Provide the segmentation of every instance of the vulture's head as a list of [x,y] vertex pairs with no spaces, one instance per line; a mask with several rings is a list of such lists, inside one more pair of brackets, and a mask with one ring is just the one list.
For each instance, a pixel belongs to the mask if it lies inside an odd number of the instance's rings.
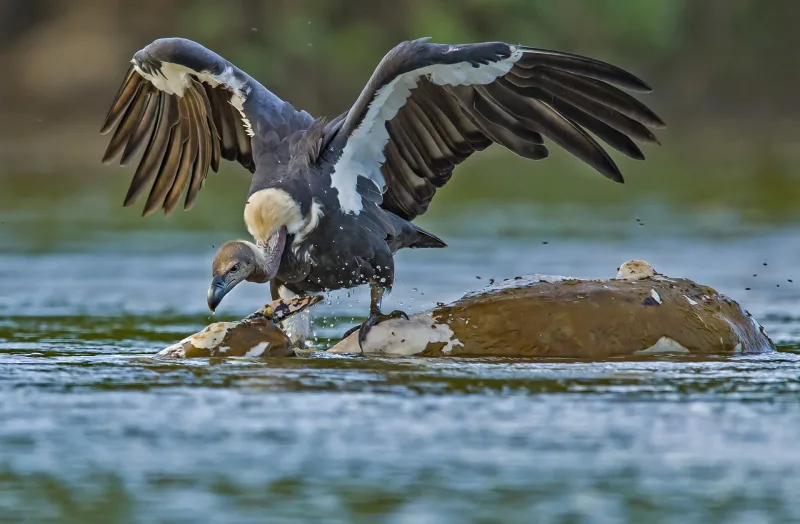
[[277,273],[288,238],[295,243],[300,242],[316,228],[323,213],[321,205],[312,199],[309,192],[296,192],[291,196],[285,189],[267,188],[255,192],[249,196],[244,212],[244,221],[256,244],[240,240],[227,242],[219,250],[213,262],[213,280],[208,292],[208,307],[213,311],[229,291],[243,280],[262,283],[270,281]]
[[214,311],[226,294],[242,281],[261,282],[267,282],[273,278],[277,272],[283,245],[277,254],[271,256],[268,248],[263,250],[251,242],[240,240],[228,241],[220,247],[212,262],[212,280],[207,296],[209,308]]

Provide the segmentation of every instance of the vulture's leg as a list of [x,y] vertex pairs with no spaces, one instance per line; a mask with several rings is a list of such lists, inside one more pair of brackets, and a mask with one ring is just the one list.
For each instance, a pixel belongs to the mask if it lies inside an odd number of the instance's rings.
[[383,297],[388,288],[370,282],[371,303],[370,301],[370,314],[366,321],[362,324],[354,327],[347,331],[343,337],[346,338],[355,331],[358,330],[358,337],[359,347],[363,350],[362,344],[371,328],[377,324],[390,319],[403,317],[408,321],[408,315],[402,311],[396,310],[388,314],[383,314],[380,309]]
[[273,301],[281,298],[280,293],[280,288],[282,285],[278,280],[273,278],[270,282],[270,287],[271,297]]
[[[301,349],[305,347],[305,342],[310,334],[310,328],[311,320],[309,311],[303,311],[280,322],[280,327],[289,338],[293,347]],[[285,287],[282,282],[274,279],[270,281],[270,287],[272,299],[276,300],[280,298],[287,299],[293,298],[297,296]]]

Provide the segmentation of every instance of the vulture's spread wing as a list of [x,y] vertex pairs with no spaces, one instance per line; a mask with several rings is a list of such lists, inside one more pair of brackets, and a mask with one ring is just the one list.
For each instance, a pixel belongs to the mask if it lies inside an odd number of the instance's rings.
[[133,178],[123,205],[131,205],[148,186],[152,185],[143,214],[149,214],[162,206],[166,215],[176,207],[182,194],[186,189],[185,208],[191,207],[210,169],[218,170],[220,159],[235,160],[252,172],[255,168],[250,138],[256,129],[262,135],[273,131],[283,138],[296,130],[308,127],[313,120],[307,112],[296,110],[228,61],[197,43],[185,39],[170,38],[157,40],[134,55],[126,77],[111,107],[101,132],[105,134],[116,126],[103,160],[107,164],[121,155],[121,164],[125,166],[146,142],[146,146]]
[[[497,143],[528,159],[547,158],[546,137],[614,181],[624,181],[616,165],[589,132],[633,159],[645,158],[634,141],[659,143],[649,129],[665,126],[658,116],[620,88],[648,93],[651,89],[641,80],[620,68],[582,56],[502,43],[486,43],[448,46],[428,43],[424,39],[402,43],[384,57],[341,126],[338,137],[346,141],[331,175],[343,212],[360,213],[363,198],[382,200],[382,206],[409,220],[425,212],[435,192],[449,180],[454,168],[475,152]],[[372,180],[378,189],[359,180],[359,176]]]

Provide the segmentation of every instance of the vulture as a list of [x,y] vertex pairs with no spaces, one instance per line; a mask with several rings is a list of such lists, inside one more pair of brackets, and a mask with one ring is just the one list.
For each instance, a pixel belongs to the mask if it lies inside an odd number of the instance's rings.
[[650,87],[636,76],[614,65],[575,54],[500,42],[451,45],[431,43],[427,37],[401,43],[386,54],[349,110],[328,121],[292,107],[235,65],[198,43],[182,38],[158,39],[136,53],[100,132],[113,132],[102,162],[126,165],[143,149],[123,204],[130,207],[149,187],[143,216],[161,208],[167,215],[182,202],[185,209],[192,207],[210,169],[216,172],[222,159],[238,162],[253,175],[242,214],[253,241],[227,241],[214,258],[207,304],[212,311],[239,281],[270,283],[273,297],[311,294],[369,284],[371,300],[368,318],[358,328],[360,343],[374,324],[405,313],[382,314],[381,299],[393,287],[394,255],[399,248],[444,248],[446,243],[412,222],[427,210],[437,190],[450,181],[455,168],[473,154],[497,143],[524,158],[538,160],[548,157],[548,139],[615,182],[624,182],[620,170],[598,140],[636,160],[645,157],[635,142],[659,144],[651,130],[665,125],[654,112],[625,91],[650,92]]

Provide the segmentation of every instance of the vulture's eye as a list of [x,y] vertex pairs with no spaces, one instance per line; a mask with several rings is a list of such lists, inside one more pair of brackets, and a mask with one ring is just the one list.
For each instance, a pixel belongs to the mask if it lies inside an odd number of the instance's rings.
[[239,264],[235,264],[231,269],[232,272],[238,272],[239,268]]

